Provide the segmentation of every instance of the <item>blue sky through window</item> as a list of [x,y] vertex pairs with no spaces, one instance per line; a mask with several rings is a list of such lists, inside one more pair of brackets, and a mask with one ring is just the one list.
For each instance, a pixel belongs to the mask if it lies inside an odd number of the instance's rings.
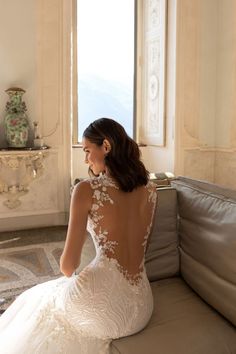
[[121,123],[132,138],[133,134],[133,91],[134,69],[134,0],[77,0],[77,23],[78,29],[77,33],[78,83],[78,133],[79,141],[81,141],[84,129],[94,120],[101,117],[111,117]]

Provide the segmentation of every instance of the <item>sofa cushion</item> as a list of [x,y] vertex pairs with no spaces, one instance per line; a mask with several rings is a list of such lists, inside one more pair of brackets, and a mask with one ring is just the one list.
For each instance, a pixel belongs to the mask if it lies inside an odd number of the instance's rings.
[[179,256],[178,247],[177,224],[177,202],[176,189],[169,187],[157,190],[158,198],[157,206],[154,217],[152,230],[149,239],[149,244],[146,255],[146,270],[150,281],[152,281],[168,277],[175,276],[179,271]]
[[231,191],[209,183],[200,181],[192,180],[188,178],[180,177],[172,183],[177,190],[180,221],[179,225],[181,264],[181,274],[186,281],[200,296],[228,319],[236,326],[236,191]]
[[227,321],[213,309],[200,299],[198,295],[194,293],[182,279],[178,278],[172,278],[151,283],[154,299],[154,311],[151,320],[145,329],[137,334],[112,341],[111,350],[111,354],[141,354],[145,353],[152,354],[223,354],[236,353],[236,329]]

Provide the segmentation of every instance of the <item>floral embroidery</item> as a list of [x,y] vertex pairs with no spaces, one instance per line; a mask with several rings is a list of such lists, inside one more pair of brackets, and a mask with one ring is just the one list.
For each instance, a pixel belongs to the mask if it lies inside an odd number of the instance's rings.
[[107,239],[108,232],[105,230],[102,231],[100,226],[99,231],[96,235],[96,238],[100,246],[102,247],[104,251],[108,251],[114,254],[115,251],[114,250],[116,245],[118,245],[118,242],[116,241],[112,241]]
[[[114,241],[108,239],[108,231],[104,229],[99,225],[99,221],[103,219],[103,215],[99,214],[100,208],[104,207],[104,202],[109,202],[110,204],[114,204],[114,202],[111,198],[108,192],[107,187],[111,187],[118,188],[115,182],[109,177],[105,176],[100,177],[95,179],[92,179],[90,183],[93,190],[93,202],[89,216],[88,225],[90,231],[97,245],[101,251],[104,257],[105,257],[110,261],[114,262],[117,268],[124,277],[124,278],[128,280],[131,285],[138,285],[142,278],[144,271],[144,256],[139,267],[139,272],[135,274],[131,274],[120,264],[116,258],[111,256],[111,254],[115,255],[115,249],[119,242],[112,240]],[[156,201],[157,197],[155,185],[150,182],[146,186],[149,192],[148,201],[153,204],[152,210],[151,223],[152,224],[155,208]],[[142,245],[144,248],[144,255],[146,249],[148,237],[151,229],[151,225],[148,225],[143,241]]]

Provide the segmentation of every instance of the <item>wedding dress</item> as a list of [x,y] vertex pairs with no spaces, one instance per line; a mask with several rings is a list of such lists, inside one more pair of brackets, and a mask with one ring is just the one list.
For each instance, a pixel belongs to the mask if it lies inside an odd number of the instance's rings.
[[0,354],[7,354],[100,354],[109,353],[109,346],[112,339],[130,335],[142,330],[149,320],[153,310],[153,302],[151,290],[144,266],[144,256],[153,216],[156,200],[155,188],[150,181],[147,186],[138,188],[130,193],[122,192],[111,178],[104,175],[87,181],[92,188],[93,198],[92,206],[88,219],[88,227],[94,242],[96,250],[96,255],[92,262],[79,273],[69,278],[63,277],[37,285],[21,294],[0,318]]

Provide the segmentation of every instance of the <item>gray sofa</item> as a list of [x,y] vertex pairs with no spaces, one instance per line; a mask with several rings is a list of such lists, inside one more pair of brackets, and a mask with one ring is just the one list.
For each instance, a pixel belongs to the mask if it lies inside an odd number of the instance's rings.
[[[154,310],[151,320],[145,329],[134,335],[114,340],[111,345],[111,354],[236,354],[236,191],[231,191],[212,184],[183,177],[179,177],[173,181],[171,187],[158,189],[158,203],[149,245],[146,257],[146,266],[154,297]],[[86,244],[84,256],[88,260],[91,256],[91,244]]]

